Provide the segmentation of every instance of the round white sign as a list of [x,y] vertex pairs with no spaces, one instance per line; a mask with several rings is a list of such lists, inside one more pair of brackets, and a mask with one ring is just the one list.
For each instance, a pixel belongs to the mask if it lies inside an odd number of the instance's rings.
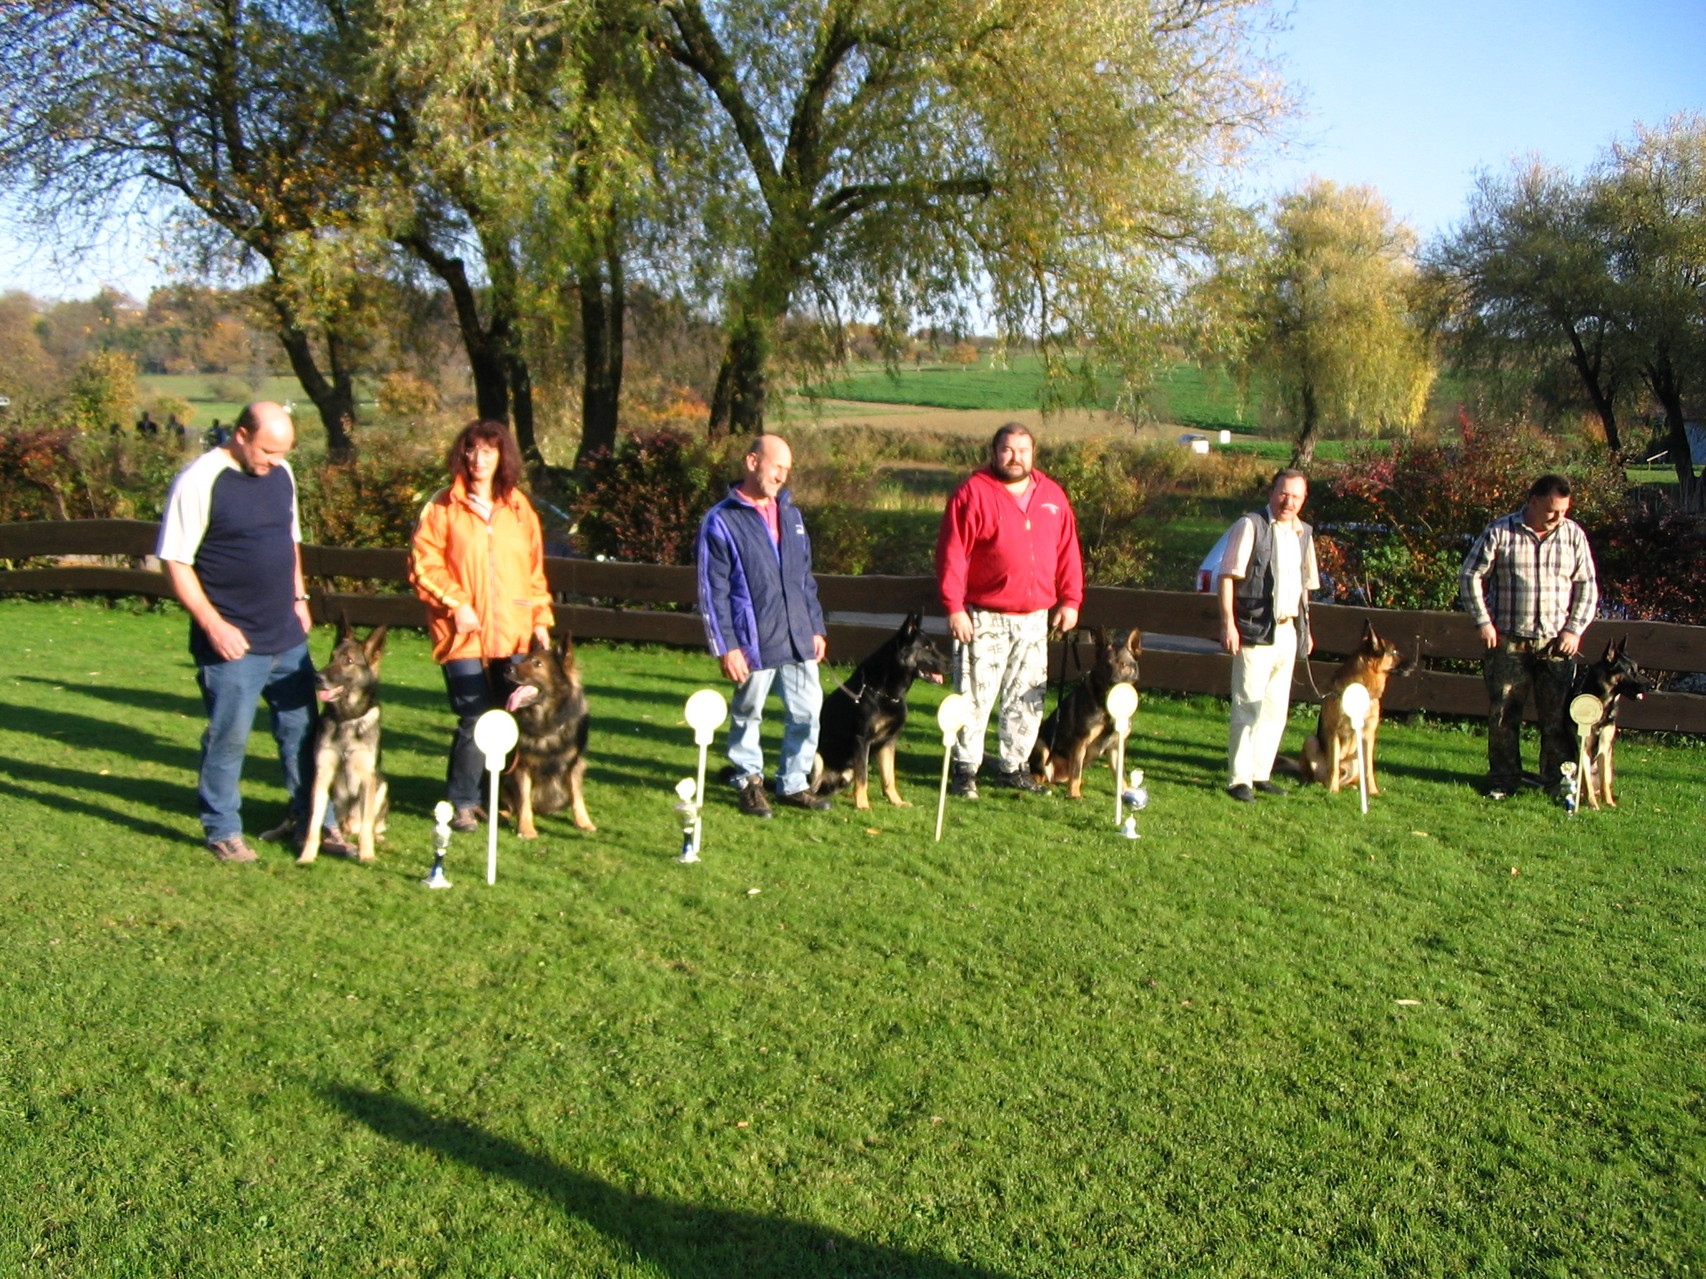
[[473,737],[476,746],[486,758],[488,770],[501,770],[504,759],[519,739],[519,730],[514,716],[505,710],[499,708],[487,711],[478,718],[473,729]]
[[727,701],[717,690],[707,688],[697,691],[687,699],[684,710],[685,720],[694,731],[696,744],[710,745],[715,731],[725,720],[727,713]]
[[1370,708],[1370,696],[1367,688],[1358,682],[1347,686],[1340,694],[1341,710],[1354,726],[1360,727],[1366,719]]
[[1110,688],[1105,700],[1105,707],[1109,715],[1118,720],[1129,720],[1135,712],[1139,701],[1137,691],[1131,683],[1117,683]]
[[939,706],[936,718],[945,743],[951,740],[969,720],[972,712],[972,705],[969,699],[962,694],[950,693],[943,700]]
[[1578,725],[1590,725],[1598,723],[1605,713],[1604,704],[1599,698],[1591,694],[1584,693],[1573,698],[1569,704],[1568,711],[1571,720]]

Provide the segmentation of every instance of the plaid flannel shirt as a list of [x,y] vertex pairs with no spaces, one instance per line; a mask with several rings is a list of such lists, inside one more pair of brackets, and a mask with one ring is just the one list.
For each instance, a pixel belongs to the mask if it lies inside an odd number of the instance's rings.
[[1587,537],[1581,526],[1567,518],[1543,540],[1525,523],[1521,509],[1488,525],[1465,558],[1459,577],[1461,604],[1478,626],[1492,623],[1501,634],[1548,643],[1565,630],[1581,636],[1596,613],[1598,594],[1595,567]]

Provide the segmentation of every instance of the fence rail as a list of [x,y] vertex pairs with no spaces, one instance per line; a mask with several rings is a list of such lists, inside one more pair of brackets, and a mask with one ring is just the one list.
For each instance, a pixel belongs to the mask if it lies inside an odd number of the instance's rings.
[[[578,637],[700,646],[704,635],[696,615],[625,604],[693,606],[697,592],[692,568],[548,557],[547,578],[559,600],[558,623]],[[171,597],[165,574],[141,565],[155,545],[157,524],[142,521],[94,520],[0,524],[0,561],[84,556],[131,557],[131,568],[79,563],[0,572],[0,593],[86,593]],[[407,578],[407,554],[402,549],[303,546],[303,559],[317,622],[347,616],[354,625],[425,626],[425,606],[411,594],[333,590],[332,579],[402,582]],[[1474,659],[1483,652],[1477,630],[1463,614],[1322,605],[1310,611],[1319,652],[1342,655],[1355,649],[1365,619],[1404,649],[1438,659]],[[1082,613],[1086,624],[1141,628],[1145,633],[1213,640],[1218,634],[1218,613],[1212,597],[1195,593],[1092,587]],[[1622,636],[1642,667],[1657,671],[1706,672],[1706,628],[1665,623],[1600,620],[1590,627],[1583,650],[1596,654],[1607,641]],[[837,615],[891,615],[912,611],[941,615],[933,578],[824,575],[817,578],[825,611]],[[1479,717],[1486,713],[1487,697],[1479,676],[1420,670],[1388,685],[1386,709]],[[1143,687],[1224,696],[1229,686],[1229,659],[1222,654],[1150,647],[1142,660]],[[1623,708],[1619,722],[1628,728],[1706,733],[1706,696],[1664,692]],[[867,623],[830,622],[831,653],[839,658],[866,652],[887,636],[891,628]],[[1327,687],[1335,662],[1310,662],[1314,687]],[[1313,697],[1308,680],[1299,680],[1299,697]],[[1064,658],[1056,645],[1055,669]]]

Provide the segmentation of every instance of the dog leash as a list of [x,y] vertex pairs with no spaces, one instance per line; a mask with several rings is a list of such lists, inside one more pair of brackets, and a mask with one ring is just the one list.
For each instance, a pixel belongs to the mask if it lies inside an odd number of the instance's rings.
[[1077,652],[1077,644],[1073,637],[1077,632],[1078,627],[1063,634],[1064,649],[1056,691],[1056,707],[1048,745],[1051,756],[1056,753],[1056,746],[1058,735],[1063,717],[1060,713],[1060,709],[1066,698],[1067,684],[1067,662],[1069,656],[1081,675],[1083,671],[1082,664]]

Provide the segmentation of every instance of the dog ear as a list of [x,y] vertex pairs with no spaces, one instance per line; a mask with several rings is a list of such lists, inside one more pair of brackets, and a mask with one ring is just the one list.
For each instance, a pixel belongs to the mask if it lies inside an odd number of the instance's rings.
[[556,652],[559,661],[565,669],[572,667],[574,660],[574,646],[571,632],[565,628],[560,634]]
[[1373,626],[1372,620],[1365,617],[1362,641],[1363,646],[1372,651],[1377,651],[1380,646],[1380,639]]
[[900,630],[902,637],[909,638],[917,633],[921,625],[922,615],[915,612],[908,612]]
[[368,663],[371,667],[377,667],[384,651],[388,630],[388,624],[382,623],[371,630],[368,636],[361,644]]
[[1142,652],[1141,633],[1140,629],[1134,626],[1129,632],[1126,642],[1126,647],[1131,656],[1139,656]]
[[346,610],[340,610],[337,635],[340,642],[349,638],[351,634],[351,628]]

